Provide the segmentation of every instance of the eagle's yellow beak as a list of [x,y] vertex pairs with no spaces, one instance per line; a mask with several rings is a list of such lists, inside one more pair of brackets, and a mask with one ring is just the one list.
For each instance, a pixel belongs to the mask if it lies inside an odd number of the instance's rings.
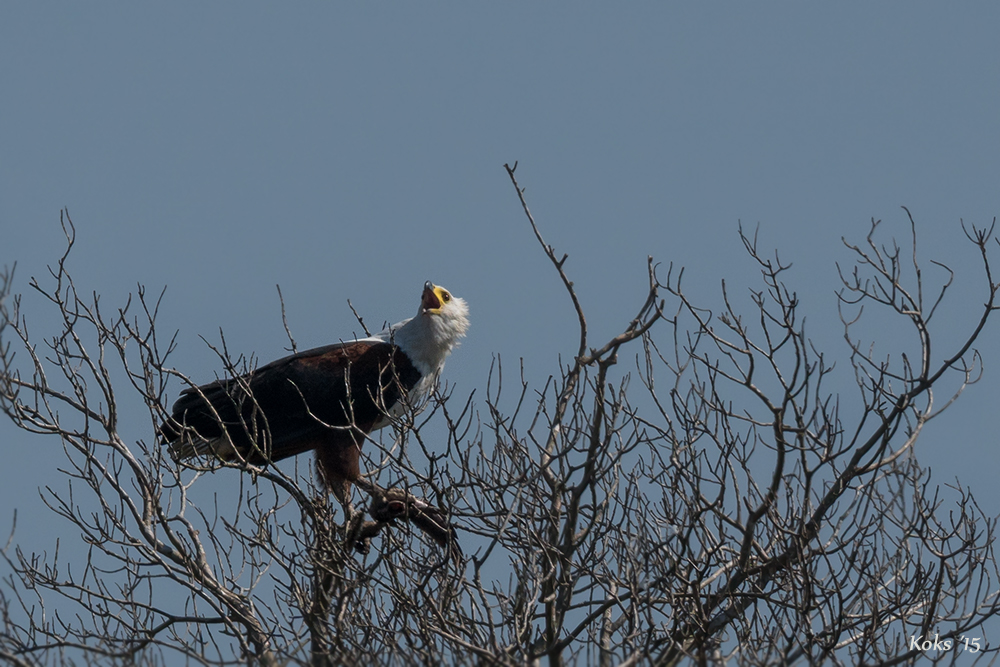
[[422,308],[424,312],[431,312],[436,313],[440,311],[444,304],[451,300],[451,295],[447,290],[428,281],[426,281],[422,295]]
[[424,284],[424,289],[422,295],[422,307],[424,311],[435,311],[441,308],[442,303],[440,298],[437,293],[437,288],[429,280]]

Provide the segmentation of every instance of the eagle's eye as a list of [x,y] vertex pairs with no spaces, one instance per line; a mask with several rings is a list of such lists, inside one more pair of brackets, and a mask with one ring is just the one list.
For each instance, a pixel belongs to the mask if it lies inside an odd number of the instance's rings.
[[442,294],[442,298],[445,303],[449,302],[451,299],[450,293],[445,292]]

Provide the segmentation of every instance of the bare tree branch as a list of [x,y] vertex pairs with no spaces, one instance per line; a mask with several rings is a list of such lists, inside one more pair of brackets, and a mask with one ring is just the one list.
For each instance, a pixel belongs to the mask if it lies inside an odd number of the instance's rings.
[[[856,664],[993,660],[981,628],[1000,613],[1000,573],[993,548],[997,518],[982,511],[968,488],[935,486],[918,461],[923,430],[982,376],[981,336],[998,305],[990,259],[995,227],[961,226],[983,271],[982,301],[959,340],[942,338],[936,317],[959,273],[925,256],[917,247],[918,225],[908,210],[903,247],[875,220],[862,244],[845,243],[852,265],[840,267],[839,302],[846,352],[820,350],[806,334],[799,296],[788,286],[792,268],[741,228],[740,239],[761,276],[758,285],[742,294],[725,281],[711,310],[689,299],[682,270],[647,262],[648,288],[618,334],[593,347],[581,301],[562,257],[545,242],[515,175],[516,165],[505,167],[530,228],[573,304],[579,331],[572,358],[537,388],[495,358],[481,394],[439,386],[423,413],[411,406],[364,444],[366,512],[337,513],[305,458],[269,465],[209,459],[181,465],[167,457],[156,430],[168,418],[167,403],[180,389],[202,386],[170,363],[179,336],[157,334],[162,294],[138,290],[118,309],[78,289],[69,268],[76,232],[67,212],[62,213],[67,250],[25,297],[13,295],[14,268],[0,272],[0,409],[26,434],[55,434],[62,446],[64,487],[41,490],[43,502],[72,531],[45,553],[23,552],[14,530],[0,554],[5,569],[0,585],[0,657],[12,664],[250,664],[491,665]],[[233,357],[220,331],[218,377],[232,377],[244,401],[256,401],[245,374],[254,370],[256,357]],[[914,332],[911,339],[866,340],[860,328],[874,312],[893,317]],[[27,316],[43,306],[60,315],[58,326],[45,338],[29,330]],[[247,430],[265,461],[270,448],[267,424],[222,424]],[[140,432],[125,426],[136,413],[149,416]],[[294,349],[279,288],[283,325]]]

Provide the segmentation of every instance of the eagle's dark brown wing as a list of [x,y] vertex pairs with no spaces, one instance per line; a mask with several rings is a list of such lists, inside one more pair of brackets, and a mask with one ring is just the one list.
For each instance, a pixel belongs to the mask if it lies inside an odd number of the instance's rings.
[[278,360],[240,377],[222,380],[184,391],[173,407],[171,419],[160,428],[164,441],[172,443],[172,452],[182,457],[211,452],[224,459],[263,463],[279,460],[315,449],[321,470],[332,491],[338,482],[355,480],[359,474],[358,460],[363,434],[368,434],[400,398],[401,391],[410,390],[422,376],[399,348],[387,342],[363,340],[312,349]]

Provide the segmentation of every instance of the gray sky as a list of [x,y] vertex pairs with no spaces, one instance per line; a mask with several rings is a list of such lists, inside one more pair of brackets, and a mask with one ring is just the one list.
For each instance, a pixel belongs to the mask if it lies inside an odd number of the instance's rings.
[[[906,241],[905,204],[916,218],[927,279],[939,279],[928,260],[942,260],[958,271],[951,304],[939,323],[941,340],[967,328],[985,295],[974,251],[964,240],[958,221],[986,225],[1000,209],[1000,59],[998,6],[960,7],[938,3],[718,3],[658,4],[478,3],[443,5],[366,3],[263,4],[246,2],[118,5],[7,3],[0,8],[0,264],[18,263],[18,292],[62,251],[59,209],[68,206],[79,234],[71,265],[81,291],[97,291],[110,309],[140,283],[155,292],[167,286],[159,327],[179,334],[174,364],[196,379],[211,380],[220,369],[199,336],[216,340],[222,327],[231,350],[268,360],[283,355],[286,342],[274,285],[280,283],[300,348],[329,343],[357,332],[347,299],[375,326],[415,314],[422,282],[433,279],[470,302],[471,334],[449,362],[444,377],[481,398],[493,354],[512,364],[524,356],[534,387],[574,353],[576,319],[552,269],[534,241],[502,164],[519,160],[518,175],[546,239],[563,254],[589,316],[595,345],[622,329],[644,299],[645,257],[685,266],[688,288],[705,306],[718,309],[723,278],[752,314],[746,287],[756,274],[737,237],[737,226],[760,227],[760,242],[794,264],[787,281],[806,301],[807,331],[846,368],[846,350],[836,316],[837,263],[850,260],[839,238],[862,242],[873,216]],[[1000,514],[996,413],[1000,366],[996,323],[983,336],[987,378],[927,430],[916,451],[939,484],[960,482],[974,489],[985,511]],[[41,505],[36,488],[60,483],[58,441],[22,435],[0,421],[0,535],[7,536],[14,507],[20,512],[18,538],[29,549],[48,549],[64,527]],[[49,313],[32,297],[23,308],[37,336],[51,334]],[[887,350],[907,328],[897,321],[891,329],[868,328]],[[151,427],[139,414],[126,424],[130,439],[151,438]]]

